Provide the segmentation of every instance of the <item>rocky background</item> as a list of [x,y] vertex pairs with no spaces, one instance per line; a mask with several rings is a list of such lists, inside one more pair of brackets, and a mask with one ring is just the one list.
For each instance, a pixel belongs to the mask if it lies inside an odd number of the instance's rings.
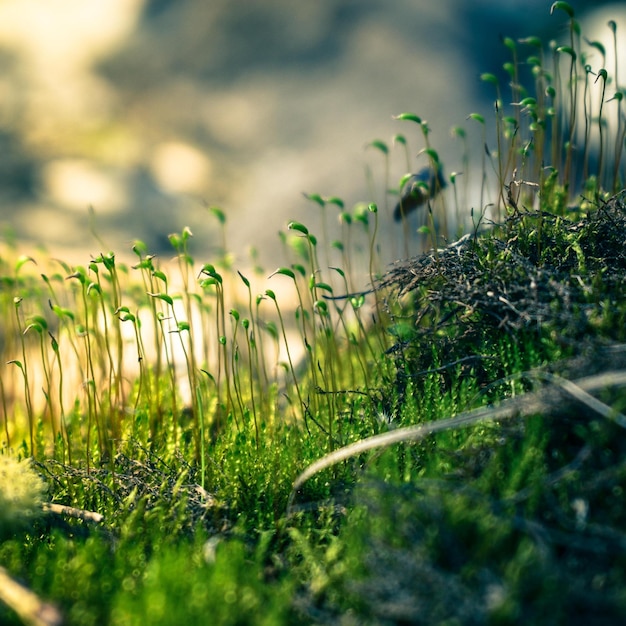
[[[301,192],[341,196],[347,205],[381,199],[383,163],[381,152],[363,147],[374,138],[390,142],[395,132],[407,135],[414,155],[424,146],[416,127],[391,120],[391,115],[410,110],[430,121],[432,141],[449,171],[461,168],[459,140],[450,137],[451,126],[468,126],[467,114],[476,111],[489,115],[493,94],[477,78],[482,71],[497,72],[506,55],[499,36],[552,35],[565,21],[564,14],[550,16],[546,0],[392,0],[326,0],[322,2],[267,0],[1,0],[0,11],[0,229],[5,240],[43,246],[60,255],[100,251],[103,245],[116,251],[129,250],[133,240],[140,237],[156,252],[168,250],[167,234],[189,225],[194,233],[195,255],[209,261],[218,244],[216,223],[206,208],[217,204],[227,213],[229,246],[244,264],[250,243],[256,245],[265,264],[277,263],[277,233],[291,218],[315,225],[316,212]],[[609,36],[606,20],[626,13],[620,2],[598,18],[603,37]],[[406,169],[403,153],[395,149],[391,160],[392,180],[398,180]],[[606,3],[572,2],[580,19],[590,10]],[[367,183],[366,167],[373,172],[374,189]],[[102,244],[89,233],[94,224]],[[90,224],[89,205],[96,210]]]

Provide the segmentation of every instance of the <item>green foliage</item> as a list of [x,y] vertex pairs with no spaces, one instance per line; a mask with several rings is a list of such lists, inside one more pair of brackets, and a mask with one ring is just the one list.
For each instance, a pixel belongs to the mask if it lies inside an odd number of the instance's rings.
[[19,460],[3,453],[0,457],[0,483],[2,487],[0,491],[0,539],[5,538],[17,530],[26,528],[42,514],[42,507],[46,486],[27,460]]
[[240,541],[231,541],[216,545],[214,557],[207,564],[206,547],[196,544],[165,548],[146,566],[141,595],[126,594],[116,602],[112,611],[111,624],[169,624],[173,623],[200,624],[212,623],[222,625],[287,623],[290,614],[288,602],[291,592],[289,581],[281,581],[269,587],[264,583],[263,575],[266,541],[261,541],[254,554]]
[[[462,142],[461,171],[449,174],[458,225],[471,218],[473,230],[450,247],[445,194],[426,200],[418,229],[431,252],[384,269],[380,249],[395,249],[401,236],[407,258],[411,241],[407,219],[391,232],[391,206],[412,174],[391,175],[392,158],[398,147],[410,173],[412,153],[438,171],[442,166],[428,122],[413,112],[395,116],[424,143],[418,152],[404,134],[367,143],[383,161],[384,185],[367,200],[347,209],[340,197],[304,194],[321,218],[321,237],[301,221],[291,221],[280,235],[285,259],[260,287],[256,259],[253,278],[234,270],[226,239],[227,214],[217,206],[207,209],[222,237],[215,259],[199,262],[191,255],[191,229],[169,235],[175,262],[161,264],[140,239],[131,246],[137,262],[129,268],[110,251],[82,266],[5,251],[0,256],[0,315],[3,325],[0,395],[3,448],[34,458],[31,467],[19,462],[0,482],[0,564],[62,610],[68,624],[427,623],[592,623],[596,618],[616,622],[626,613],[622,494],[626,479],[623,460],[624,394],[608,382],[597,407],[550,380],[547,370],[570,380],[622,366],[626,307],[623,280],[626,197],[614,194],[623,182],[624,124],[621,92],[606,68],[593,68],[571,5],[555,1],[550,12],[568,17],[568,42],[546,46],[537,38],[505,39],[508,94],[503,94],[496,69],[480,76],[495,92],[494,117],[470,113],[470,130],[455,126],[452,135]],[[481,177],[481,199],[476,211],[466,205],[468,177]],[[484,149],[470,160],[467,137],[477,129]],[[495,420],[488,414],[515,400],[517,412]],[[59,516],[41,502],[44,498],[71,508]],[[0,607],[1,623],[19,623],[10,609]],[[609,136],[608,112],[617,119],[616,136]],[[487,418],[463,423],[458,420],[474,411]],[[591,108],[593,92],[600,93],[599,110]],[[605,59],[600,43],[586,45]],[[8,536],[20,520],[22,535]],[[570,205],[581,187],[585,197]],[[496,147],[486,142],[494,128]]]

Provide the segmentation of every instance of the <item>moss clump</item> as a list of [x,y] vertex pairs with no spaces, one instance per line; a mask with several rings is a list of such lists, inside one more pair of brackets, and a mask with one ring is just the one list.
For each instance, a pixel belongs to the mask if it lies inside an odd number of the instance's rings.
[[42,503],[46,488],[45,484],[32,468],[28,460],[19,460],[9,455],[0,455],[0,538],[8,535],[18,529],[26,526],[42,513]]

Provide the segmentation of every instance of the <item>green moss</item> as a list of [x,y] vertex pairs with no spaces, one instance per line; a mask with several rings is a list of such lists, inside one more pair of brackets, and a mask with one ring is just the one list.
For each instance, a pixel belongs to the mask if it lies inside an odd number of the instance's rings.
[[[626,488],[623,435],[625,396],[619,384],[592,390],[608,413],[586,403],[584,377],[624,368],[624,253],[626,197],[619,193],[621,153],[609,154],[624,138],[607,138],[601,121],[590,120],[581,146],[573,146],[574,72],[590,86],[575,61],[580,39],[571,6],[559,1],[552,12],[566,13],[571,45],[544,51],[537,39],[503,40],[512,60],[504,66],[512,81],[510,97],[503,95],[494,73],[482,76],[496,91],[494,118],[470,114],[486,139],[488,123],[496,127],[497,149],[463,157],[465,170],[483,180],[481,206],[471,212],[472,232],[447,248],[444,193],[425,201],[424,240],[436,249],[385,269],[380,262],[380,245],[409,247],[407,222],[381,242],[398,190],[348,209],[340,199],[306,194],[322,215],[324,237],[318,238],[305,224],[292,221],[281,235],[286,259],[257,297],[251,280],[235,270],[225,239],[226,212],[212,206],[224,240],[213,263],[190,257],[190,229],[170,235],[176,263],[161,265],[140,240],[132,246],[138,262],[129,268],[108,252],[81,268],[44,258],[34,271],[31,257],[0,257],[0,317],[3,321],[2,442],[33,457],[49,491],[27,463],[0,454],[0,564],[62,610],[68,624],[217,624],[336,623],[555,624],[619,623],[626,614],[623,493]],[[427,120],[408,112],[396,118],[416,129],[430,166],[441,167]],[[100,524],[84,514],[39,516],[43,499],[104,515]],[[582,154],[584,200],[576,197],[574,154]],[[328,209],[339,209],[340,241],[329,241]],[[450,179],[459,224],[467,221],[455,174]],[[529,87],[518,83],[524,50],[535,81]],[[383,154],[387,183],[392,149],[379,139],[369,145]],[[601,157],[594,172],[587,147],[599,138]],[[320,459],[324,462],[293,491],[294,480]],[[355,272],[365,255],[370,292]],[[397,134],[392,143],[408,156],[410,138]],[[489,412],[510,402],[514,409],[494,421]],[[18,623],[12,611],[0,606],[1,623]],[[480,421],[450,422],[473,411],[482,411]],[[487,191],[496,199],[487,216]]]
[[41,516],[43,511],[42,507],[46,489],[45,483],[35,471],[28,460],[20,460],[6,454],[0,454],[0,538],[9,536],[18,530],[26,529]]

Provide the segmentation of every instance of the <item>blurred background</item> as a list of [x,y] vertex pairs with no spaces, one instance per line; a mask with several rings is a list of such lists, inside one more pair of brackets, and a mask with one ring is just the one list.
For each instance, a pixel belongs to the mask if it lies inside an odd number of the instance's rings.
[[[392,120],[392,115],[410,110],[429,121],[432,141],[448,171],[461,169],[461,145],[450,134],[451,126],[471,126],[465,119],[470,112],[491,113],[493,92],[477,79],[483,71],[497,72],[507,55],[500,36],[565,36],[566,14],[549,15],[551,2],[540,0],[330,0],[319,2],[273,0],[0,0],[0,229],[3,238],[31,246],[42,245],[62,258],[99,253],[104,246],[119,253],[129,251],[134,239],[144,240],[151,251],[171,254],[166,235],[189,225],[194,234],[193,251],[199,261],[211,261],[219,244],[217,223],[207,209],[217,204],[228,216],[228,245],[244,267],[252,244],[258,248],[263,264],[276,264],[278,233],[291,218],[315,225],[316,209],[302,192],[341,197],[348,205],[381,200],[382,153],[365,145],[377,138],[390,144],[394,133],[405,134],[415,155],[423,145],[417,126]],[[625,15],[624,3],[571,1],[580,20],[597,20],[600,31],[591,38],[609,37],[606,21]],[[404,154],[394,149],[391,165],[393,182],[406,172]],[[374,189],[365,174],[368,166],[373,173]],[[90,232],[95,227],[102,244]],[[91,224],[89,206],[96,212]]]

